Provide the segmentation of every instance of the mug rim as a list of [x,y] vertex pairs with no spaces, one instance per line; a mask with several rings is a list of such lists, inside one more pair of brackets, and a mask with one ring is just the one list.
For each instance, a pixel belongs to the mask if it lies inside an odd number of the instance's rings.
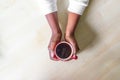
[[[64,41],[62,41],[58,43],[55,48],[55,54],[57,58],[63,61],[70,60],[68,59],[72,58],[73,53],[73,49],[72,45],[68,42]],[[71,49],[71,53],[70,53],[69,57],[68,57],[64,59],[59,57],[56,52],[56,49],[58,45],[63,44],[61,43],[65,43],[69,45]]]

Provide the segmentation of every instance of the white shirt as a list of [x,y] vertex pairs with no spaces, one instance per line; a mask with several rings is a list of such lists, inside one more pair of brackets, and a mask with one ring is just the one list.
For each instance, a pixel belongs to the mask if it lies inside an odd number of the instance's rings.
[[[89,0],[69,0],[69,2],[68,11],[71,12],[81,15],[82,15],[86,7],[87,5],[88,7]],[[57,10],[57,5],[56,4],[57,0],[38,0],[38,2],[39,4],[43,14],[45,15],[50,13],[58,11]]]

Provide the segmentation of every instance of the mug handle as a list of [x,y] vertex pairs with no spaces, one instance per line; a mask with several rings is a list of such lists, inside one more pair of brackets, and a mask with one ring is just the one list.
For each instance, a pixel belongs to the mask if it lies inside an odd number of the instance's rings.
[[73,54],[71,58],[75,60],[79,59],[77,58],[79,57],[75,54]]

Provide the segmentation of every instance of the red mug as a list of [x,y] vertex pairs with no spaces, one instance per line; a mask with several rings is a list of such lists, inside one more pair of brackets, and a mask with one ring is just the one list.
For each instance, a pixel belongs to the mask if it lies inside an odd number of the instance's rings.
[[58,60],[67,61],[73,59],[77,60],[76,59],[78,58],[76,54],[75,55],[73,47],[69,42],[63,41],[62,41],[58,43],[55,48],[55,54],[54,54]]

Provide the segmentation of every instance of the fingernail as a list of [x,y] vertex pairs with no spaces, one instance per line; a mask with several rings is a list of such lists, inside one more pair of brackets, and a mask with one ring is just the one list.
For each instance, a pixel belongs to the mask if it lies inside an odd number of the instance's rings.
[[54,57],[54,54],[52,50],[50,50],[50,53],[51,57]]

